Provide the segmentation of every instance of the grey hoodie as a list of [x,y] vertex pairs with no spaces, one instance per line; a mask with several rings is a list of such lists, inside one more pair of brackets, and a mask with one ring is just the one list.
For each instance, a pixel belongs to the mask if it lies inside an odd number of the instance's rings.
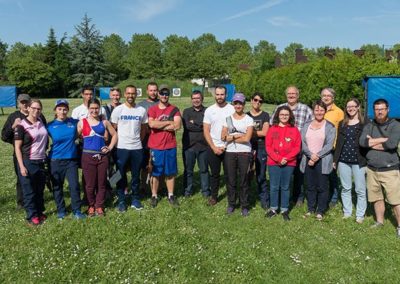
[[[393,119],[390,119],[384,123],[380,124],[374,120],[364,126],[364,127],[359,140],[360,146],[364,147],[369,149],[367,155],[366,155],[368,167],[374,170],[389,170],[398,169],[399,161],[399,157],[397,153],[397,150],[400,139],[400,123]],[[389,139],[383,144],[382,143],[384,150],[375,150],[369,147],[367,135],[368,135],[372,138],[378,138],[385,137]]]

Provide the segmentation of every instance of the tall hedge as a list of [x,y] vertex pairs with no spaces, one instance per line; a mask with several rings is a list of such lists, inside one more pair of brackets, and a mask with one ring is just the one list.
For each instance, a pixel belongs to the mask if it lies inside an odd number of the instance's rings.
[[248,97],[256,91],[263,92],[268,103],[276,104],[285,101],[284,91],[288,85],[296,85],[300,90],[301,101],[307,104],[310,104],[319,97],[321,89],[328,86],[333,88],[337,91],[337,96],[336,100],[337,104],[342,106],[348,98],[356,97],[363,101],[364,97],[362,82],[363,78],[368,75],[400,75],[400,66],[395,62],[390,63],[383,60],[372,57],[366,57],[360,58],[350,54],[340,54],[333,60],[324,58],[308,63],[296,64],[273,69],[260,74],[250,71],[243,71],[235,74],[232,80],[237,89],[245,93]]

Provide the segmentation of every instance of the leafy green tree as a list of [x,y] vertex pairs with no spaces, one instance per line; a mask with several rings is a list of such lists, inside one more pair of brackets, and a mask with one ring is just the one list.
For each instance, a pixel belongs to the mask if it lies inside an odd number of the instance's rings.
[[372,56],[376,58],[383,58],[384,56],[384,47],[377,44],[364,44],[359,48],[365,51],[365,55],[368,56]]
[[6,56],[8,45],[0,40],[0,82],[6,80]]
[[136,79],[151,78],[155,78],[159,76],[162,72],[161,51],[161,44],[159,40],[152,34],[134,34],[130,43],[129,42],[127,60],[128,68],[130,71],[130,77]]
[[50,28],[49,34],[48,37],[47,42],[44,48],[44,53],[45,59],[44,57],[44,62],[50,65],[53,65],[55,61],[55,57],[58,49],[58,43],[56,38],[55,33],[53,28]]
[[164,77],[180,80],[188,79],[192,78],[194,65],[192,42],[186,37],[182,37],[175,35],[169,35],[163,42],[162,56],[163,68],[163,73]]
[[80,88],[84,85],[103,86],[110,85],[115,75],[107,72],[107,68],[102,50],[102,38],[99,31],[96,28],[94,24],[91,24],[91,20],[86,13],[81,23],[75,27],[76,33],[73,37],[70,43],[71,50],[70,59],[72,74],[73,90],[69,93],[73,96],[78,96]]
[[221,45],[216,39],[214,35],[207,33],[209,34],[204,34],[197,38],[192,41],[193,47],[195,54],[195,67],[194,76],[199,78],[203,78],[204,85],[206,79],[222,78],[226,73],[223,68],[223,62],[221,52]]
[[275,57],[280,53],[276,50],[276,46],[272,43],[267,42],[266,40],[262,40],[255,46],[253,51],[255,64],[254,69],[258,72],[263,72],[267,70],[273,69],[275,66]]
[[240,65],[247,65],[249,68],[253,61],[252,52],[252,48],[246,40],[234,39],[228,39],[222,44],[221,49],[221,55],[224,62],[224,66],[226,67],[225,71],[228,75],[232,76],[234,73],[239,71]]
[[102,48],[106,65],[107,65],[107,70],[108,72],[116,75],[115,79],[118,81],[124,80],[128,78],[129,72],[126,62],[127,56],[127,49],[128,49],[127,45],[119,35],[115,34],[112,34],[103,38]]

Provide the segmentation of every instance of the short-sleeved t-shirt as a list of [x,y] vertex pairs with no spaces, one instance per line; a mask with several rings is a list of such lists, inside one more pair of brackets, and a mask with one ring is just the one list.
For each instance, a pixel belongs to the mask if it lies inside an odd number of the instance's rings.
[[22,155],[24,159],[37,160],[42,160],[46,158],[46,149],[48,141],[48,134],[45,126],[40,119],[37,122],[33,123],[26,119],[25,119],[14,129],[14,140],[22,140]]
[[[176,148],[177,144],[176,139],[175,132],[168,131],[160,129],[151,128],[151,130],[148,142],[148,147],[151,149],[161,150],[165,150],[169,149]],[[160,109],[158,104],[149,108],[148,113],[148,118],[151,118],[157,121],[162,121],[173,120],[173,117],[177,116],[181,116],[179,110],[170,118],[171,114],[176,108],[175,106],[170,104],[164,109]]]
[[[262,111],[259,115],[255,116],[253,116],[250,112],[246,113],[252,118],[253,118],[254,124],[254,131],[261,131],[265,123],[269,123],[270,119],[269,114],[266,112]],[[265,137],[255,137],[253,136],[251,140],[252,148],[254,149],[261,148],[265,148]]]
[[226,118],[235,112],[234,108],[231,104],[227,104],[223,107],[219,107],[216,103],[205,110],[203,122],[210,125],[210,134],[213,142],[216,147],[226,147],[226,142],[222,141],[221,136],[222,128]]
[[47,129],[49,135],[52,139],[52,143],[51,148],[49,152],[49,159],[73,159],[77,158],[77,145],[74,143],[77,138],[77,128],[78,120],[72,118],[68,118],[63,121],[58,120],[54,120],[48,124]]
[[111,122],[117,125],[118,140],[117,147],[118,149],[122,149],[133,150],[142,149],[142,144],[140,138],[141,128],[143,124],[147,123],[147,117],[146,110],[142,107],[137,105],[134,107],[129,107],[125,104],[122,104],[114,109],[111,115]]
[[[71,116],[71,117],[75,119],[80,120],[83,118],[87,118],[89,113],[89,110],[87,106],[83,104],[82,104],[77,107],[73,109]],[[101,107],[100,107],[99,114],[100,116],[103,112],[103,108]]]
[[[230,135],[241,134],[246,134],[248,126],[253,126],[254,121],[253,120],[250,116],[246,114],[242,119],[238,120],[233,117],[233,115],[229,116],[232,119],[233,131],[229,130],[228,122],[227,121],[228,117],[226,117],[224,122],[223,125],[224,127],[228,127],[228,131]],[[249,142],[245,144],[241,143],[237,143],[234,141],[227,143],[226,152],[251,152],[252,148],[250,142]]]

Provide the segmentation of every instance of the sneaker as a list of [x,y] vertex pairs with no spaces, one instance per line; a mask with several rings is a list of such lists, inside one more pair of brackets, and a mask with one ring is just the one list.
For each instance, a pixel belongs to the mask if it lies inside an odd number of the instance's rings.
[[316,219],[319,221],[322,221],[323,217],[323,215],[319,213],[316,215]]
[[158,198],[156,196],[152,196],[151,199],[150,204],[152,208],[155,208],[157,206],[158,202]]
[[249,215],[249,210],[247,208],[243,208],[241,212],[241,214],[244,218],[245,217]]
[[356,221],[358,224],[362,224],[364,220],[364,217],[358,217],[357,216]]
[[95,212],[96,210],[96,215],[102,217],[100,216],[104,216],[104,212],[103,208],[99,207],[100,208],[96,208]]
[[290,221],[291,220],[289,216],[289,212],[287,211],[286,211],[282,213],[283,220],[286,221]]
[[268,211],[266,215],[267,218],[272,218],[276,216],[277,216],[277,212],[276,211],[271,209],[271,210]]
[[396,229],[396,234],[397,238],[400,238],[400,227],[399,225]]
[[44,223],[47,219],[47,215],[43,214],[42,214],[38,217],[40,221],[40,223]]
[[336,207],[337,203],[338,202],[330,202],[329,204],[329,208],[331,208],[332,209]]
[[59,220],[63,220],[65,218],[66,214],[65,212],[59,212],[58,214],[57,212],[57,217]]
[[119,212],[124,213],[122,212],[126,212],[127,208],[126,207],[125,202],[120,202],[118,203],[118,207],[117,207]]
[[370,227],[374,229],[383,227],[384,225],[385,224],[378,222],[376,222]]
[[39,217],[32,217],[28,222],[30,225],[37,226],[41,224]]
[[87,213],[89,217],[91,217],[95,216],[95,208],[91,206],[91,207],[88,208],[88,212]]
[[75,219],[84,219],[86,218],[86,214],[81,213],[81,211],[76,211],[73,215]]
[[235,208],[231,206],[230,205],[227,209],[227,214],[230,215],[234,212]]
[[141,210],[143,209],[143,205],[141,204],[140,200],[134,199],[136,200],[133,200],[131,204],[131,208],[134,208],[136,210]]
[[351,215],[345,215],[341,218],[344,220],[351,218]]
[[209,197],[208,204],[208,205],[213,206],[215,206],[217,204],[217,200],[215,198],[211,197],[210,199]]
[[303,218],[308,218],[312,216],[313,214],[314,213],[309,211],[303,215]]
[[178,202],[177,198],[173,195],[171,195],[168,199],[169,203],[173,206],[177,206],[179,205]]

